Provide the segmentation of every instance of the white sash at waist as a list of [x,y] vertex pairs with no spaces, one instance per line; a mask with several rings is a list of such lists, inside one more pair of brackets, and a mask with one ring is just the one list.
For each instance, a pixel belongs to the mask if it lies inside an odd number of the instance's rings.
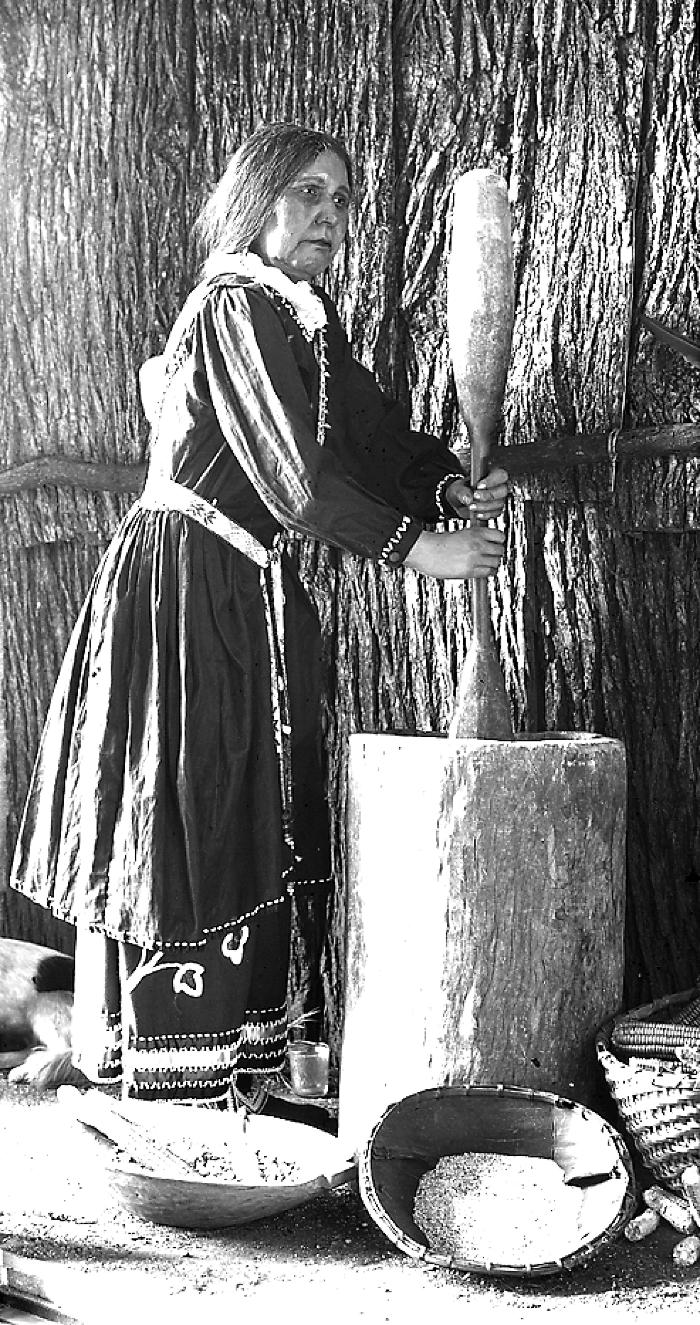
[[253,535],[230,519],[211,503],[196,493],[172,479],[160,475],[148,476],[144,491],[136,504],[147,510],[176,511],[184,514],[224,540],[262,568],[270,567],[275,554],[265,548]]

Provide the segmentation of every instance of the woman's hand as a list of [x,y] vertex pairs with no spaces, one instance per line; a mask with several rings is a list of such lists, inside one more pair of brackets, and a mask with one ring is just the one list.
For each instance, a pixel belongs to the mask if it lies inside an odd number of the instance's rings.
[[501,530],[488,526],[473,526],[451,533],[422,532],[405,560],[405,565],[422,573],[442,580],[451,579],[461,580],[486,577],[495,574],[502,559],[505,545],[505,535]]
[[405,565],[422,573],[440,579],[468,579],[483,578],[495,574],[502,560],[505,546],[505,534],[500,530],[488,525],[488,521],[497,518],[502,512],[510,487],[507,473],[502,468],[495,468],[484,477],[473,492],[466,479],[456,479],[448,485],[445,495],[458,518],[481,521],[454,533],[421,533],[406,559]]
[[479,482],[473,491],[466,479],[457,479],[448,485],[444,494],[446,500],[453,508],[457,517],[461,519],[468,519],[476,517],[486,520],[497,518],[502,512],[510,488],[508,474],[501,468],[496,468],[491,471]]

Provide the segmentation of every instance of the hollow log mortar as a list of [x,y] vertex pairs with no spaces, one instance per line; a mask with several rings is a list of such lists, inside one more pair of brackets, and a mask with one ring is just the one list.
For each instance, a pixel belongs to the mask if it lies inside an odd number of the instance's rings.
[[601,1087],[593,1043],[596,1028],[621,1005],[625,892],[626,762],[623,742],[592,734],[556,732],[501,741],[433,736],[358,734],[350,737],[348,805],[348,895],[345,1008],[339,1095],[339,1135],[349,1152],[360,1148],[385,1108],[410,1093],[429,1087],[459,1083],[515,1085],[553,1092],[596,1108]]

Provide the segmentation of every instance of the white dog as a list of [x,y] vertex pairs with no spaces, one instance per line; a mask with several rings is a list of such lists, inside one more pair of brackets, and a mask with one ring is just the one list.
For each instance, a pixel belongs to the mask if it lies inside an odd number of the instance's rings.
[[71,1030],[73,1003],[74,963],[72,958],[55,950],[25,941],[0,937],[0,1071],[9,1071],[9,1081],[30,1083],[40,1090],[54,1089],[63,1084],[85,1084],[86,1078],[73,1065],[71,1057]]

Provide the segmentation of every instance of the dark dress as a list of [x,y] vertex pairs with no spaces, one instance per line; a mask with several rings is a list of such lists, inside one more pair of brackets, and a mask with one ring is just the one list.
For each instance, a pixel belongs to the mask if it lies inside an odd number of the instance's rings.
[[[49,711],[15,853],[11,885],[77,926],[74,1058],[92,1078],[123,1077],[127,1093],[153,1098],[218,1099],[238,1072],[278,1072],[286,1047],[290,901],[294,893],[329,887],[329,850],[320,738],[320,635],[314,608],[283,553],[284,647],[291,734],[292,818],[284,840],[280,742],[273,716],[270,634],[259,567],[202,524],[177,511],[146,509],[138,501],[120,524],[94,578],[68,648]],[[405,409],[383,396],[371,375],[353,359],[333,304],[323,295],[328,326],[311,341],[280,294],[221,271],[191,295],[164,352],[166,383],[153,429],[149,470],[174,478],[271,549],[285,528],[307,533],[338,547],[399,566],[424,525],[442,514],[436,495],[447,477],[460,471],[452,453],[434,438],[410,431]]]

